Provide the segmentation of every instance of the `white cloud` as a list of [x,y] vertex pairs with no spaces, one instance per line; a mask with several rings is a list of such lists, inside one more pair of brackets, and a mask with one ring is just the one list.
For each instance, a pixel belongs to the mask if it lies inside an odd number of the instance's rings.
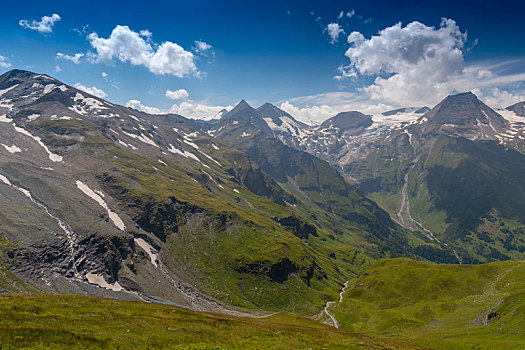
[[59,59],[68,60],[76,64],[78,64],[80,59],[84,56],[84,53],[77,53],[74,55],[73,56],[61,53],[62,52],[58,52],[56,56]]
[[474,89],[473,92],[485,103],[490,106],[494,108],[505,108],[514,104],[525,100],[525,91],[515,93],[499,89],[500,88],[491,88],[489,89]]
[[467,34],[461,32],[455,21],[448,19],[443,19],[439,28],[429,27],[415,21],[402,28],[400,23],[380,31],[378,35],[366,40],[361,33],[353,32],[348,37],[348,42],[352,45],[345,54],[350,60],[350,65],[346,67],[347,74],[375,76],[374,84],[362,88],[372,99],[396,104],[402,106],[432,106],[454,91],[467,91],[479,88],[496,88],[525,80],[525,73],[523,73],[523,61],[519,62],[518,72],[508,67],[512,62],[502,62],[495,64],[464,65],[463,51],[467,38]]
[[170,99],[175,100],[186,99],[189,95],[189,93],[184,89],[179,89],[174,91],[167,89],[165,95]]
[[355,15],[355,11],[356,10],[352,9],[345,14],[345,11],[341,11],[337,17],[338,21],[339,20],[343,19],[343,17],[351,18]]
[[55,68],[55,72],[57,72],[57,73],[62,71],[62,68],[58,65],[56,65]]
[[330,37],[331,39],[331,43],[333,44],[338,41],[340,35],[345,33],[344,31],[338,23],[329,23],[325,29]]
[[94,62],[102,62],[110,65],[115,57],[122,62],[129,62],[133,65],[140,65],[144,66],[156,75],[163,75],[167,74],[182,77],[191,74],[195,76],[199,76],[199,72],[195,64],[195,56],[190,52],[185,50],[177,44],[169,41],[164,42],[160,45],[152,44],[144,39],[141,34],[133,31],[127,26],[123,26],[117,25],[113,30],[109,38],[100,38],[97,33],[92,33],[88,35],[88,39],[93,48],[97,51],[93,58]]
[[212,117],[217,114],[224,109],[231,110],[234,106],[211,106],[206,104],[198,103],[191,101],[185,101],[178,104],[173,105],[170,109],[170,113],[178,114],[191,119],[208,119]]
[[126,103],[126,107],[132,108],[141,111],[151,114],[166,114],[166,112],[164,112],[157,108],[148,106],[142,105],[141,101],[137,100],[130,100]]
[[3,68],[8,68],[12,65],[8,62],[7,58],[1,55],[0,56],[0,67]]
[[153,34],[152,33],[152,32],[146,29],[144,30],[142,30],[139,32],[140,36],[141,36],[147,39],[148,40],[150,40]]
[[358,111],[367,114],[377,114],[385,111],[394,109],[395,105],[380,103],[371,103],[366,96],[361,93],[337,92],[328,92],[315,95],[294,98],[281,103],[280,108],[289,113],[297,119],[304,122],[312,124],[318,124],[329,118],[333,117],[338,113],[348,111]]
[[107,78],[109,76],[106,72],[102,72],[101,75],[103,78]]
[[54,26],[55,22],[60,21],[61,17],[57,14],[53,14],[52,16],[43,16],[40,21],[33,20],[30,22],[25,19],[19,20],[19,25],[25,28],[38,31],[40,33],[52,33],[52,27]]
[[225,109],[229,111],[234,107],[232,106],[216,106],[195,102],[190,100],[182,102],[179,104],[175,104],[168,110],[143,105],[141,101],[137,100],[131,100],[126,103],[126,107],[132,108],[151,114],[166,114],[171,113],[181,115],[190,119],[209,119]]
[[194,49],[195,52],[199,54],[202,54],[213,48],[212,45],[209,44],[203,41],[195,41],[194,44],[195,44]]
[[74,83],[74,87],[78,89],[86,92],[92,95],[102,98],[106,97],[107,95],[104,91],[93,86],[94,87],[89,87],[85,86],[79,82],[75,84]]
[[448,19],[443,19],[439,28],[430,27],[418,22],[413,22],[403,27],[400,23],[382,30],[376,35],[367,40],[360,32],[352,32],[348,37],[348,41],[352,46],[344,53],[350,60],[350,64],[340,70],[340,74],[334,78],[341,80],[346,77],[367,76],[375,76],[374,83],[363,88],[370,98],[404,106],[433,105],[454,90],[465,91],[474,88],[477,84],[493,74],[490,70],[478,71],[470,71],[464,67],[464,59],[462,50],[467,38],[466,33],[461,32],[455,21]]

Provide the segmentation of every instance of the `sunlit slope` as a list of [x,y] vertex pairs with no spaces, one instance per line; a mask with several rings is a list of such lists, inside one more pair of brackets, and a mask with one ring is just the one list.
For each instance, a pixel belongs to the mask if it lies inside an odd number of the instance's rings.
[[381,260],[366,270],[352,285],[344,295],[343,302],[332,309],[343,329],[370,334],[408,340],[422,345],[444,349],[522,349],[525,345],[525,335],[523,329],[525,322],[525,264],[524,260],[499,262],[481,265],[437,265],[400,258]]
[[420,347],[404,343],[346,332],[302,318],[286,314],[279,314],[266,318],[239,318],[216,314],[195,312],[163,305],[74,296],[24,295],[1,295],[0,300],[0,348],[5,349],[34,348],[46,349],[96,348],[113,349],[164,348],[191,349],[391,349],[416,349]]

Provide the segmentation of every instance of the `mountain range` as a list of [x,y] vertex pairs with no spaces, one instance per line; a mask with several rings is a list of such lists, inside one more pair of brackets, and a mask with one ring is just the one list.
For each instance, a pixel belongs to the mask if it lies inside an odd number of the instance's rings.
[[[303,151],[326,161],[341,173],[347,182],[356,185],[361,192],[378,203],[380,207],[390,213],[392,219],[421,238],[453,251],[456,261],[477,263],[523,257],[525,252],[523,232],[525,220],[521,208],[525,207],[524,159],[525,131],[525,120],[522,103],[497,111],[490,108],[470,92],[448,96],[433,108],[406,108],[371,116],[355,111],[340,113],[317,126],[305,126],[287,113],[267,104],[257,109],[260,118],[255,117],[255,110],[251,111],[250,125],[242,123],[237,110],[210,128],[209,133],[245,151],[254,158],[246,144],[254,134],[254,129],[298,151]],[[453,262],[454,258],[442,256],[443,262]],[[272,177],[282,184],[285,177]],[[426,259],[438,252],[427,251]],[[268,174],[272,174],[271,169],[263,168]],[[276,145],[262,149],[277,149]]]
[[306,315],[317,315],[327,301],[336,299],[344,282],[355,278],[379,258],[405,257],[435,263],[479,263],[525,257],[525,111],[523,102],[496,112],[470,93],[449,96],[432,109],[421,107],[405,108],[377,115],[366,115],[357,111],[342,112],[317,126],[309,126],[269,103],[255,109],[243,100],[235,108],[203,122],[173,114],[153,115],[111,103],[65,84],[49,76],[14,69],[0,77],[0,291],[36,291],[50,293],[110,296],[117,299],[150,301],[238,315],[255,312],[288,311]]

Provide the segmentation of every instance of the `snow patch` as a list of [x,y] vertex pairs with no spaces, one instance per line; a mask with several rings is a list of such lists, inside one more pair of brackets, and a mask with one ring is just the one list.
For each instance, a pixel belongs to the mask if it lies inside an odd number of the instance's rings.
[[0,174],[0,181],[1,181],[5,184],[11,186],[12,186],[11,181],[10,183],[9,179],[7,179],[4,175]]
[[28,120],[32,121],[35,120],[40,117],[40,114],[32,114],[27,117],[28,119]]
[[56,85],[54,84],[48,84],[46,85],[45,85],[44,89],[43,94],[46,94],[50,92],[54,89]]
[[1,100],[0,101],[0,107],[5,108],[9,108],[7,109],[12,110],[14,105],[9,102],[12,102],[12,100],[8,99],[3,99]]
[[514,111],[506,110],[498,110],[497,112],[505,119],[508,121],[513,122],[525,122],[525,117],[521,117],[515,114]]
[[10,118],[9,118],[4,114],[5,115],[0,115],[0,122],[9,123],[10,123],[14,120]]
[[4,144],[1,144],[7,151],[13,154],[14,153],[22,152],[21,151],[21,149],[15,145],[13,144],[12,146],[8,146]]
[[199,148],[196,144],[185,139],[183,141],[187,144],[194,148],[198,150]]
[[88,273],[87,275],[86,273],[86,278],[90,284],[94,284],[102,288],[103,288],[114,291],[122,291],[125,289],[116,281],[114,284],[107,283],[102,274],[98,274]]
[[[181,155],[187,158],[190,158],[200,163],[202,163],[198,157],[194,154],[190,152],[184,150],[180,150],[176,148],[171,144],[169,144],[168,152],[169,151],[172,153]],[[205,164],[202,165],[206,166]]]
[[118,140],[119,144],[120,144],[126,147],[133,148],[131,149],[136,150],[139,149],[131,144],[128,144],[124,142],[119,139]]
[[199,151],[200,153],[209,159],[214,162],[218,165],[222,167],[222,165],[220,163],[210,156],[201,151]]
[[215,144],[212,144],[212,146],[215,150],[219,150],[219,146],[218,148]]
[[145,135],[141,133],[140,135],[137,135],[125,132],[126,131],[121,131],[128,136],[139,140],[143,142],[151,145],[155,147],[159,148],[159,147],[155,142]]
[[157,264],[158,258],[157,250],[153,248],[150,244],[143,239],[141,238],[134,238],[135,244],[136,244],[146,252],[150,258],[151,263],[156,267],[158,267],[158,262]]
[[0,91],[0,96],[1,96],[11,90],[17,87],[18,86],[20,85],[18,84],[16,84],[8,88],[1,90]]
[[63,161],[63,157],[59,155],[52,153],[44,143],[42,142],[40,137],[34,136],[26,130],[13,124],[14,127],[16,131],[33,139],[45,150],[48,155],[49,159],[54,162],[61,162]]
[[120,230],[125,231],[125,226],[121,218],[114,212],[110,210],[103,198],[92,190],[86,185],[80,181],[76,180],[76,185],[82,192],[94,200],[108,212],[109,217],[112,221]]

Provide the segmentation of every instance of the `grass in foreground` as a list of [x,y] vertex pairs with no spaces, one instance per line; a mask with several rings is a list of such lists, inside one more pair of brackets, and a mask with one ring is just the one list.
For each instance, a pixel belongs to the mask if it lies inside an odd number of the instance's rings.
[[361,277],[357,279],[344,295],[343,302],[335,305],[332,309],[343,329],[376,336],[400,339],[426,346],[442,349],[525,349],[525,260],[506,261],[480,265],[438,265],[399,258],[380,260],[365,270]]
[[36,348],[42,349],[103,348],[109,349],[146,348],[197,349],[376,349],[415,349],[419,347],[409,344],[360,335],[339,330],[307,319],[285,314],[278,314],[264,319],[240,318],[216,314],[196,312],[164,305],[75,296],[28,294],[0,294],[0,349]]

